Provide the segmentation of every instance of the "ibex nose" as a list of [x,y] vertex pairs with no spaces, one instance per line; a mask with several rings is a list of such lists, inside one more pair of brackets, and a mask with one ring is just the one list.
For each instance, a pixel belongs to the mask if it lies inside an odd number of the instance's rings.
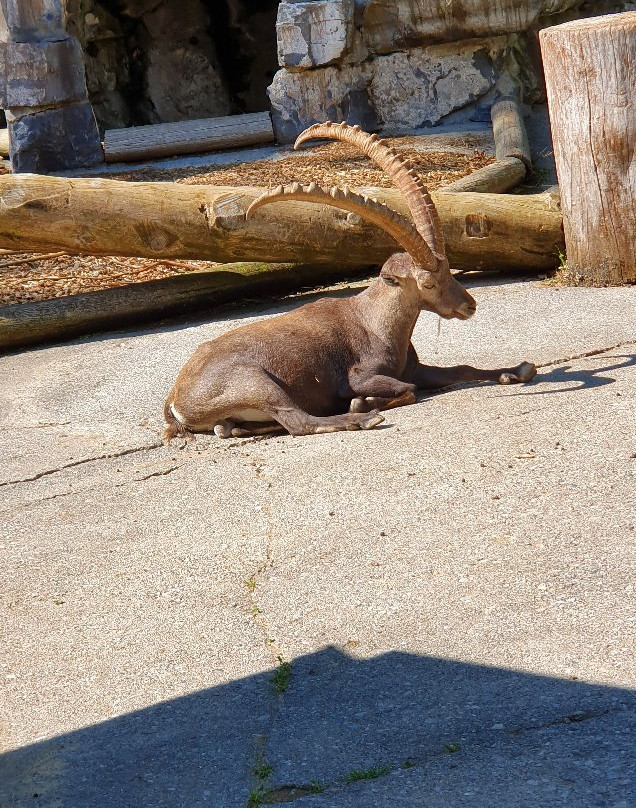
[[468,319],[474,315],[477,308],[477,304],[475,300],[466,290],[462,288],[463,296],[462,294],[463,299],[460,304],[456,309],[457,315],[462,319]]

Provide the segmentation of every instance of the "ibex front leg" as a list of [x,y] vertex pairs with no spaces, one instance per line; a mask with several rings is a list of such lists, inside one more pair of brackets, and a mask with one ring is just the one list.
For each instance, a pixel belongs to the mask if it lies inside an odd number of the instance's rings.
[[385,410],[414,403],[416,399],[415,391],[416,385],[393,377],[377,373],[372,370],[366,370],[355,368],[349,374],[349,388],[342,397],[347,398],[351,396],[350,412],[368,412],[374,409]]
[[487,381],[496,382],[500,384],[524,383],[529,381],[537,374],[536,365],[524,361],[515,367],[492,369],[485,369],[477,368],[467,365],[461,365],[450,367],[438,367],[424,365],[418,361],[414,349],[409,354],[404,379],[416,385],[417,389],[429,390],[438,389],[459,383]]

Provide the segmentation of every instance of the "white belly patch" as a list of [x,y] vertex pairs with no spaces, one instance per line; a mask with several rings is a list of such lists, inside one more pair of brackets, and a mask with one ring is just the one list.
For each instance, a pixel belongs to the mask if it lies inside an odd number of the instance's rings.
[[172,414],[179,423],[185,426],[186,422],[185,418],[176,410],[175,405],[171,403],[169,407]]

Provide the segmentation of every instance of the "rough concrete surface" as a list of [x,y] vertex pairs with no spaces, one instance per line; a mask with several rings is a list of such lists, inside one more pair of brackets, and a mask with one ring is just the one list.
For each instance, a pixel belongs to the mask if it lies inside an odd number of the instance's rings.
[[232,311],[210,322],[167,322],[154,328],[89,338],[0,358],[0,808],[242,807],[294,800],[313,808],[414,806],[632,806],[635,779],[634,575],[636,436],[636,288],[582,289],[548,287],[535,281],[468,282],[480,308],[473,322],[443,322],[423,313],[413,338],[424,362],[499,366],[529,359],[543,365],[535,382],[524,387],[461,386],[388,413],[385,424],[372,432],[225,441],[206,435],[184,450],[160,445],[162,401],[179,369],[196,345],[237,325],[298,305],[299,300]]

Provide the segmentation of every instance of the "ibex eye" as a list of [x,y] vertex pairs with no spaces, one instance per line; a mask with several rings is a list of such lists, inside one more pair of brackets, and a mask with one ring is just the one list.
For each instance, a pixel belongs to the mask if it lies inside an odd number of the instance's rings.
[[382,276],[383,281],[389,285],[395,286],[399,285],[399,283],[395,278],[387,276]]

